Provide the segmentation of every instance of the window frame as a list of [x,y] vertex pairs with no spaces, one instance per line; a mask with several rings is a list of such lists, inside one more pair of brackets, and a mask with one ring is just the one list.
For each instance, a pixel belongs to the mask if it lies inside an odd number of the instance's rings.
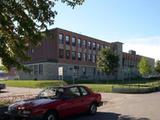
[[78,52],[77,55],[78,60],[81,61],[82,59],[82,53],[80,52]]
[[[65,58],[68,59],[70,59],[70,50],[66,50],[66,56]],[[67,54],[67,53],[69,53],[69,57]],[[67,58],[67,56],[68,56],[68,57]]]
[[[72,60],[76,60],[76,51],[72,51]],[[75,56],[73,59],[73,52]]]
[[88,49],[91,49],[92,48],[91,45],[92,44],[91,41],[88,41],[87,44]]
[[[61,33],[59,33],[58,36],[59,44],[64,44],[64,35]],[[62,35],[62,39],[60,39],[60,35]]]
[[65,41],[68,46],[70,43],[70,36],[68,35],[65,36]]
[[[72,37],[72,46],[76,46],[76,37]],[[73,41],[74,39],[74,43]]]
[[[59,58],[63,58],[64,58],[64,49],[59,49]],[[61,57],[61,53],[62,53],[62,57]]]
[[81,47],[82,46],[82,42],[80,38],[77,39],[78,47]]

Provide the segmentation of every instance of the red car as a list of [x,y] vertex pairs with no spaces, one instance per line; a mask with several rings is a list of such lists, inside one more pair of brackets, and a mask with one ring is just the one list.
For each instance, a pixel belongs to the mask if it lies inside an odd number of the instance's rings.
[[6,113],[12,116],[17,117],[31,118],[35,118],[45,120],[57,120],[66,117],[82,113],[87,112],[92,115],[96,113],[97,111],[97,107],[101,106],[103,104],[101,100],[101,95],[97,93],[95,93],[88,88],[84,86],[72,85],[69,86],[57,87],[50,87],[46,89],[45,89],[41,92],[39,94],[36,98],[27,100],[19,101],[13,104],[8,107],[8,111]]

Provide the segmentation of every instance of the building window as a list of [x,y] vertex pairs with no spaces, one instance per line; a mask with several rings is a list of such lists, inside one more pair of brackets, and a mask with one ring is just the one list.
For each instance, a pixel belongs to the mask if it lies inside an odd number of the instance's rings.
[[103,45],[103,48],[105,48],[105,45]]
[[30,71],[31,70],[30,74],[33,75],[34,73],[34,66],[33,65],[29,65],[28,67]]
[[32,47],[31,52],[32,53],[34,53],[34,49]]
[[100,46],[101,45],[97,44],[97,50],[100,50]]
[[38,65],[34,65],[34,75],[38,75]]
[[81,39],[78,39],[78,47],[81,47]]
[[70,42],[70,38],[67,34],[66,39],[66,44],[68,44],[69,46]]
[[74,37],[72,37],[72,46],[76,46],[76,38]]
[[87,54],[85,53],[83,53],[83,61],[87,61]]
[[93,75],[96,75],[96,68],[94,68],[93,71]]
[[100,45],[100,49],[103,49],[104,48],[103,45]]
[[59,34],[59,44],[63,44],[64,43],[63,38],[63,34]]
[[72,60],[75,60],[76,58],[76,52],[74,51],[72,51]]
[[96,61],[96,55],[92,55],[92,62],[95,63]]
[[91,54],[88,54],[88,61],[91,61]]
[[86,67],[83,67],[82,71],[83,69],[83,75],[86,75]]
[[59,58],[64,58],[64,49],[59,49]]
[[68,50],[66,50],[66,59],[70,59],[70,51]]
[[91,49],[91,43],[92,42],[88,41],[88,48]]
[[92,44],[93,50],[96,50],[96,43],[94,41]]
[[82,58],[82,56],[80,52],[78,52],[78,60],[81,60]]
[[86,40],[83,40],[82,43],[82,45],[85,49],[86,47]]
[[39,74],[42,75],[43,75],[43,64],[39,64]]

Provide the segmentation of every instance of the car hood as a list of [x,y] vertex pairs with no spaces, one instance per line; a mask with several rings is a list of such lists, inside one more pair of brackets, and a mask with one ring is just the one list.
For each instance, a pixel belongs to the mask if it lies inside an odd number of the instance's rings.
[[34,99],[26,100],[18,101],[15,103],[10,105],[9,107],[12,108],[24,107],[28,107],[26,108],[31,107],[35,107],[41,105],[47,104],[58,101],[58,99],[47,99],[41,98],[43,99]]

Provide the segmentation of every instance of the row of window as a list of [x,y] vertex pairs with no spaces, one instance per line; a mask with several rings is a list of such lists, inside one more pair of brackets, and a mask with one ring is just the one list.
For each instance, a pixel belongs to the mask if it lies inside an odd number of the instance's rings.
[[34,75],[43,75],[43,64],[39,64],[35,65],[30,65],[27,67],[31,70],[31,74]]
[[126,67],[132,67],[136,68],[138,64],[138,62],[125,60],[123,58],[123,66]]
[[[65,53],[65,57],[66,59],[70,59],[71,56],[72,60],[76,60],[76,55],[77,57],[77,58],[80,62],[82,60],[85,61],[92,61],[94,64],[96,61],[96,55],[84,53],[79,52],[77,53],[74,51],[71,52],[70,50],[66,50]],[[64,58],[64,49],[59,49],[59,58]]]
[[[67,36],[63,36],[63,34],[59,34],[59,42],[60,44],[64,44],[64,42],[68,45],[70,45],[71,42],[72,46],[76,46],[76,43],[78,47],[82,47],[82,45],[85,49],[86,48],[92,49],[93,47],[93,50],[97,50],[95,49],[99,50],[103,48],[107,48],[109,46],[102,45],[101,43],[101,45],[98,43],[93,42],[85,40],[81,40],[79,37],[76,42],[76,37],[72,37],[70,42],[70,36],[66,35]],[[64,40],[65,37],[65,42]]]

